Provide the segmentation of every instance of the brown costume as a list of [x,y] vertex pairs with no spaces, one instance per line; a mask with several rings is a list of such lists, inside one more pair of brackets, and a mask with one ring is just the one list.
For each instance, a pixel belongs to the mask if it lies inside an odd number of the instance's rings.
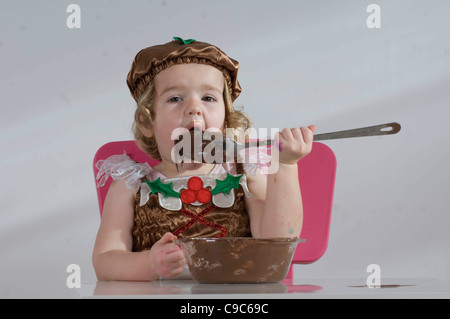
[[163,208],[158,202],[158,198],[157,194],[151,194],[147,203],[143,206],[139,206],[140,194],[137,194],[134,219],[133,236],[133,251],[138,251],[147,250],[167,232],[171,232],[178,237],[251,237],[248,213],[245,209],[244,197],[245,195],[241,188],[236,192],[234,204],[229,208],[220,208],[210,202],[201,206],[197,206],[183,203],[183,208],[178,211],[173,211]]

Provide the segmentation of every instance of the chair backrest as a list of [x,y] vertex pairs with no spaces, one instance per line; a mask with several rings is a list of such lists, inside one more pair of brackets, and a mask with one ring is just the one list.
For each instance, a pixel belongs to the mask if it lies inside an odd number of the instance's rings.
[[[333,151],[327,145],[314,141],[312,150],[310,154],[298,162],[299,172],[299,179],[301,187],[304,213],[303,216],[303,226],[301,236],[299,236],[307,241],[299,244],[293,258],[292,264],[306,264],[314,262],[320,258],[326,251],[328,244],[335,180],[336,170],[336,158]],[[159,162],[151,158],[138,148],[137,144],[133,141],[121,141],[117,142],[111,142],[104,145],[96,152],[94,159],[94,178],[97,174],[98,170],[95,165],[97,161],[105,159],[112,155],[121,154],[126,153],[133,160],[140,163],[147,162],[151,167],[159,163]],[[97,192],[100,211],[100,215],[102,214],[104,201],[111,182],[111,178],[109,178],[103,187],[97,188]],[[287,278],[292,279],[292,265]]]
[[[94,178],[96,178],[98,171],[96,164],[99,160],[104,160],[113,155],[123,154],[125,153],[133,160],[140,163],[144,163],[147,162],[152,168],[160,162],[148,156],[146,153],[139,149],[139,148],[135,141],[129,140],[131,141],[121,141],[111,142],[106,144],[99,148],[94,157],[93,167],[94,169]],[[100,212],[101,217],[103,212],[103,207],[107,192],[112,181],[109,177],[104,186],[97,188],[97,194]]]

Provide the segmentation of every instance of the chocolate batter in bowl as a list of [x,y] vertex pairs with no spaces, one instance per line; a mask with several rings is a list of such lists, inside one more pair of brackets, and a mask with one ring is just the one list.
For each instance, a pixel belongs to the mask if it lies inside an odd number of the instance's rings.
[[194,280],[199,283],[272,283],[284,280],[289,270],[294,253],[298,244],[304,240],[297,238],[259,238],[237,237],[223,237],[221,238],[180,238],[174,241],[182,248],[185,255],[189,269]]

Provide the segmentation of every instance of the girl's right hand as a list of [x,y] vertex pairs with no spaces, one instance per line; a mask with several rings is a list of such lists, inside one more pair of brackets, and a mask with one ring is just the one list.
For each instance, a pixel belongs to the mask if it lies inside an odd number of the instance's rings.
[[180,247],[173,242],[177,237],[172,234],[168,232],[164,234],[162,238],[153,245],[149,252],[153,269],[155,273],[162,277],[168,278],[172,278],[180,274],[184,269],[186,264],[186,260],[183,252]]

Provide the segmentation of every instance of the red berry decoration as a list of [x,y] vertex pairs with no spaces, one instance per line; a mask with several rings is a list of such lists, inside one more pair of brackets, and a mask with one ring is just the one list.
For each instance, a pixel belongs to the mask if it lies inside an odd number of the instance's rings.
[[189,189],[185,189],[180,192],[180,197],[181,201],[187,204],[189,204],[193,203],[196,199],[196,193],[193,191]]
[[204,188],[203,188],[198,191],[197,192],[196,197],[197,201],[203,204],[204,204],[208,203],[211,199],[211,193],[208,189]]
[[197,191],[203,188],[203,182],[201,178],[196,176],[192,176],[188,181],[187,185],[189,190]]
[[203,187],[203,182],[200,177],[194,176],[189,179],[187,185],[188,188],[181,191],[180,196],[181,201],[187,204],[191,204],[196,201],[204,204],[208,203],[211,199],[212,195],[210,191]]

